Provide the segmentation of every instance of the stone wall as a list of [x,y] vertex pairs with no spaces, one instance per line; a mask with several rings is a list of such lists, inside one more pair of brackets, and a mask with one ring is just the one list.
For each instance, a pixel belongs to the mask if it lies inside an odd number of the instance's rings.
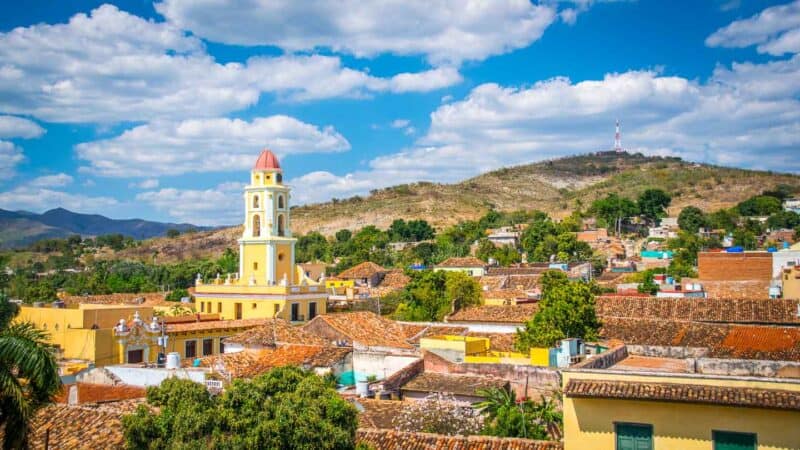
[[669,346],[641,345],[626,345],[629,354],[631,355],[681,359],[692,358],[698,358],[707,356],[710,349],[703,347],[691,347]]
[[585,360],[570,367],[576,369],[605,369],[614,365],[626,358],[628,355],[628,351],[626,345],[620,345]]

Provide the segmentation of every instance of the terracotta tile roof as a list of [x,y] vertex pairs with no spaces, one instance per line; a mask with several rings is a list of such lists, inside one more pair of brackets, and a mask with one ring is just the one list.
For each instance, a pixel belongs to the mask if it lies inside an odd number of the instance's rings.
[[110,305],[117,304],[134,305],[141,304],[147,306],[157,306],[161,305],[166,306],[180,305],[180,302],[172,302],[164,300],[164,293],[154,292],[156,293],[121,293],[100,295],[82,296],[65,296],[61,297],[62,301],[67,305],[88,304],[99,304]]
[[467,332],[465,336],[489,338],[490,342],[490,349],[494,351],[507,352],[514,351],[514,345],[515,333],[494,333],[472,332]]
[[770,285],[770,279],[758,280],[726,280],[722,281],[712,280],[684,279],[685,282],[696,282],[702,284],[708,298],[725,299],[750,298],[763,299],[767,298]]
[[342,348],[301,345],[285,345],[273,349],[249,350],[205,357],[200,359],[200,365],[224,372],[234,378],[251,378],[266,372],[273,368],[294,365],[308,368],[319,367],[326,367],[340,360],[350,353],[350,349]]
[[347,279],[355,279],[368,278],[377,273],[383,273],[388,270],[379,265],[369,261],[366,261],[343,271],[336,275],[340,278]]
[[508,275],[488,275],[479,277],[477,281],[480,286],[485,289],[492,290],[506,288],[509,277]]
[[275,346],[279,344],[299,344],[325,346],[329,343],[325,340],[308,332],[300,326],[296,326],[282,319],[268,319],[265,323],[232,336],[225,339],[226,343],[231,343],[254,346]]
[[684,373],[692,373],[693,369],[689,364],[693,361],[689,359],[683,359],[659,357],[642,356],[636,355],[630,355],[612,366],[614,370],[646,371],[651,372]]
[[515,267],[489,267],[487,270],[487,275],[493,276],[508,275],[540,275],[544,272],[550,270],[549,263],[535,263],[523,266]]
[[417,334],[421,333],[430,326],[425,324],[420,324],[400,323],[400,325],[406,338],[406,339],[410,339],[414,338]]
[[48,434],[48,448],[51,450],[115,448],[124,448],[125,444],[122,425],[120,420],[122,416],[133,412],[139,404],[143,404],[143,400],[128,400],[120,402],[108,403],[100,405],[81,405],[71,406],[55,404],[40,409],[31,421],[31,432],[28,437],[31,449],[44,449],[45,435]]
[[425,337],[443,335],[464,335],[469,329],[465,327],[451,326],[429,326],[409,339],[408,342],[414,345],[419,345],[420,340]]
[[563,445],[558,442],[527,440],[519,438],[501,438],[489,436],[452,436],[415,432],[402,432],[402,431],[359,428],[357,432],[357,442],[365,443],[382,450],[517,450],[563,450]]
[[69,391],[74,387],[77,391],[77,404],[116,402],[122,400],[137,399],[146,397],[146,389],[142,387],[122,384],[114,385],[86,383],[80,383],[69,385],[65,385],[56,400],[59,403],[67,403],[69,400]]
[[222,320],[206,321],[171,324],[167,324],[167,333],[172,333],[196,331],[216,330],[223,329],[245,329],[263,325],[267,319],[239,319],[237,320]]
[[367,398],[355,400],[363,407],[363,411],[359,415],[359,427],[366,428],[391,429],[395,429],[394,419],[413,404],[409,402],[402,401],[382,400],[378,400]]
[[597,315],[604,317],[645,318],[713,322],[791,324],[800,324],[800,319],[797,315],[798,301],[782,299],[756,299],[750,298],[724,299],[631,297],[600,296],[596,300]]
[[526,290],[527,291],[536,290],[540,287],[539,282],[541,275],[510,275],[507,282],[507,288]]
[[640,345],[695,347],[708,348],[710,357],[790,361],[800,361],[800,328],[784,326],[746,325],[677,321],[650,319],[602,318],[603,325],[600,332],[602,337],[619,339],[627,344]]
[[313,332],[313,321],[323,321],[332,328],[348,338],[351,342],[370,347],[390,347],[408,349],[413,349],[413,346],[406,342],[406,336],[402,326],[393,320],[387,319],[371,312],[363,311],[357,312],[319,315],[306,325],[307,329]]
[[444,268],[479,268],[486,267],[487,263],[477,258],[469,256],[471,257],[451,257],[440,263],[435,267]]
[[533,303],[531,304],[509,305],[499,306],[480,306],[465,308],[447,317],[447,322],[474,322],[497,323],[520,324],[524,323],[529,320],[538,310],[538,304]]
[[482,291],[482,295],[484,299],[500,299],[504,300],[527,299],[528,297],[525,291],[517,289],[498,289],[496,290]]
[[497,388],[507,388],[509,384],[507,380],[482,376],[455,375],[429,372],[424,372],[419,374],[401,387],[401,391],[409,391],[431,393],[437,392],[468,396],[480,396],[477,391],[482,389]]
[[387,272],[377,286],[370,288],[369,293],[371,297],[381,297],[390,293],[404,288],[411,280],[401,269],[394,269]]
[[763,408],[800,411],[800,392],[774,389],[714,386],[708,385],[665,383],[655,383],[624,381],[588,380],[573,379],[568,382],[564,392],[566,396],[576,398],[597,398],[679,402]]

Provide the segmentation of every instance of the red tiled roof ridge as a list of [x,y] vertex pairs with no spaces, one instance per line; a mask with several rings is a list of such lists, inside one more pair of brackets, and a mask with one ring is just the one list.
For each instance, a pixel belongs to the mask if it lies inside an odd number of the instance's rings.
[[575,398],[597,398],[666,401],[737,406],[800,411],[800,392],[787,390],[743,387],[730,387],[710,385],[607,380],[570,379],[565,388],[564,395]]
[[381,272],[387,272],[387,269],[371,261],[365,261],[361,263],[343,271],[336,275],[340,278],[362,278],[371,276],[376,273]]
[[440,263],[435,266],[437,267],[445,268],[470,267],[484,267],[488,264],[478,258],[471,256],[466,257],[452,257],[448,258]]
[[445,435],[421,432],[410,432],[387,429],[365,428],[358,428],[357,433],[357,441],[370,444],[383,450],[422,450],[445,449],[472,450],[560,450],[564,448],[561,442],[532,440],[520,438],[513,438],[478,435],[465,436],[457,435]]

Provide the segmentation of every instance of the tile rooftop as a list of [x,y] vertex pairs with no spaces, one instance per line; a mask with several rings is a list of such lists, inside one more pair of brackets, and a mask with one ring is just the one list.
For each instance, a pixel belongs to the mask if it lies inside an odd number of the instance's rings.
[[431,393],[437,392],[468,396],[481,396],[476,392],[482,389],[497,388],[507,388],[509,384],[507,380],[484,376],[456,375],[428,372],[424,372],[419,374],[400,388],[404,391],[409,391]]
[[263,325],[267,319],[240,319],[236,320],[222,320],[204,321],[183,323],[167,324],[167,333],[187,332],[213,330],[230,329],[245,329]]
[[306,325],[309,331],[314,330],[314,321],[321,321],[348,338],[351,342],[370,347],[390,347],[406,349],[413,349],[412,345],[406,342],[406,335],[402,326],[396,322],[371,312],[362,311],[357,312],[326,314],[318,316]]
[[477,258],[469,256],[471,257],[451,257],[447,259],[436,265],[436,267],[443,268],[482,268],[487,266],[487,263]]
[[233,343],[248,346],[275,346],[279,344],[299,344],[323,346],[330,344],[325,340],[308,332],[300,326],[293,325],[287,321],[280,319],[268,319],[262,324],[232,336],[225,339],[226,343]]
[[388,270],[375,263],[368,261],[364,262],[345,270],[336,275],[338,278],[347,279],[355,279],[368,278],[377,273],[382,273]]
[[368,444],[378,449],[385,450],[563,450],[561,442],[539,441],[516,438],[501,438],[489,436],[452,436],[427,433],[361,428],[357,430],[357,441]]
[[765,408],[800,411],[800,392],[774,389],[731,387],[709,385],[598,380],[570,379],[564,391],[564,396],[578,398],[597,398],[679,402]]
[[447,317],[447,322],[470,322],[493,323],[520,324],[527,322],[538,310],[538,305],[534,303],[530,304],[511,305],[497,306],[487,306],[487,305],[465,308]]

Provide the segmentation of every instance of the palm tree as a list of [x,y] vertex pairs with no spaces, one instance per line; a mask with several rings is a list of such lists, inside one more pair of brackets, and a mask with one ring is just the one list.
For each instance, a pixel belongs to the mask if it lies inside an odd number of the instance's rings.
[[10,323],[19,311],[18,307],[9,301],[5,295],[0,293],[0,429],[4,429],[3,449],[12,449],[27,448],[28,440],[29,422],[38,408],[52,401],[53,397],[61,388],[61,383],[56,362],[51,345],[47,343],[47,333],[37,329],[29,322]]

